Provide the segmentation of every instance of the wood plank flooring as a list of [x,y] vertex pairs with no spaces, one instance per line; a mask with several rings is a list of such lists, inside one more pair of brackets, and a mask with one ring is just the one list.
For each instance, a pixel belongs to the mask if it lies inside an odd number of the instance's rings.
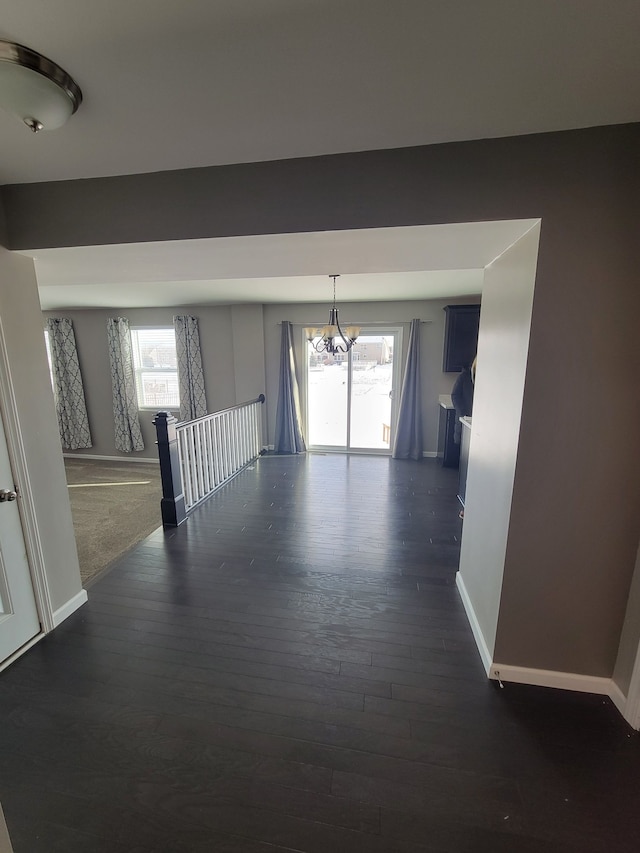
[[385,458],[320,455],[263,458],[236,478],[175,532],[152,534],[91,588],[89,603],[0,676],[0,796],[16,853],[277,853],[281,851],[356,853],[628,853],[640,849],[640,743],[606,698],[510,685],[502,690],[487,682],[455,586],[460,534],[455,473],[432,460],[418,464]]

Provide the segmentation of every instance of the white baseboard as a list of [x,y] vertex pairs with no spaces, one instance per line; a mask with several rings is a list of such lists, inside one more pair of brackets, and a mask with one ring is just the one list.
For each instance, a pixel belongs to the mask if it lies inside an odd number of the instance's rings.
[[487,675],[489,675],[492,664],[492,657],[476,616],[475,612],[461,574],[457,571],[456,578],[456,582],[462,601],[469,622]]
[[[16,652],[0,663],[0,673],[8,667],[16,660],[38,642],[45,636],[44,632],[41,632],[17,650]],[[4,852],[0,845],[0,853],[4,853]]]
[[489,679],[510,683],[516,683],[597,694],[609,697],[617,709],[628,723],[635,729],[640,730],[640,719],[616,683],[610,678],[585,675],[567,672],[536,669],[493,662],[461,574],[457,572],[456,583],[483,663]]
[[129,457],[121,456],[111,456],[88,454],[77,454],[64,452],[63,455],[64,458],[77,459],[84,459],[115,462],[128,462],[154,464],[158,465],[159,461],[157,457],[141,457],[133,456]]
[[610,678],[585,675],[567,672],[545,670],[495,663],[491,665],[489,677],[494,680],[555,688],[610,696],[613,683]]
[[53,619],[54,627],[56,627],[60,624],[88,600],[88,596],[86,590],[83,589],[53,613]]
[[608,695],[611,700],[628,724],[636,731],[640,730],[640,715],[637,710],[631,691],[628,696],[624,695],[618,685],[612,679],[611,681]]
[[636,703],[631,703],[627,700],[624,716],[625,719],[634,730],[640,731],[640,710]]
[[627,707],[628,703],[626,698],[618,686],[612,679],[609,692],[609,696],[616,707],[627,721],[627,722],[631,722],[626,715]]
[[[437,451],[423,451],[422,455],[424,459],[425,458],[437,458],[438,456]],[[274,445],[268,445],[265,449],[272,452],[275,450]],[[324,453],[329,452],[325,447],[320,452]],[[341,453],[345,453],[344,449],[339,449],[341,450],[335,452]]]
[[640,730],[640,646],[639,648],[636,657],[626,698],[625,709],[623,714],[628,723],[636,730]]

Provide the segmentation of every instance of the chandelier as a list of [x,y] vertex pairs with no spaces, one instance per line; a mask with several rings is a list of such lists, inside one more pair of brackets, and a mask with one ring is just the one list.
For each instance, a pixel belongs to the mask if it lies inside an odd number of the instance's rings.
[[352,347],[360,333],[360,327],[352,325],[347,326],[344,333],[339,325],[335,291],[336,287],[336,279],[340,276],[336,274],[328,276],[333,280],[333,304],[329,314],[329,323],[318,330],[314,327],[306,327],[304,331],[307,339],[317,353],[327,352],[331,354],[342,353],[347,353]]

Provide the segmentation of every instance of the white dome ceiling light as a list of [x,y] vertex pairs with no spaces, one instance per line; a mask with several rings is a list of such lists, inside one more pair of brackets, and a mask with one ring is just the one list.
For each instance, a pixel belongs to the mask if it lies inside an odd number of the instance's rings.
[[0,39],[0,107],[17,116],[34,132],[59,128],[76,112],[82,101],[82,93],[78,85],[62,68],[52,61],[27,47]]

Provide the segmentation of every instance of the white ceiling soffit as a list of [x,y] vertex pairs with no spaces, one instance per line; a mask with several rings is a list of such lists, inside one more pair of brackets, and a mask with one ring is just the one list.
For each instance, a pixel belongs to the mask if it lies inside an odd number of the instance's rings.
[[[332,282],[325,276],[299,276],[284,278],[235,279],[118,284],[101,287],[56,286],[39,289],[42,310],[65,310],[93,308],[110,308],[163,307],[197,305],[255,303],[259,304],[278,303],[329,302],[332,297]],[[432,299],[481,294],[484,270],[450,270],[409,273],[362,274],[343,276],[337,280],[337,301],[341,304],[349,302],[399,301]]]
[[636,0],[541,0],[527,3],[510,0],[394,0],[188,0],[113,0],[98,3],[85,0],[17,0],[2,4],[0,37],[22,43],[50,57],[72,75],[83,90],[84,101],[76,115],[60,130],[33,135],[16,118],[0,111],[0,184],[146,172],[534,133],[640,120],[640,3]]
[[142,307],[161,305],[257,302],[305,302],[326,301],[331,292],[328,276],[337,273],[339,301],[411,300],[476,294],[481,292],[484,267],[522,236],[538,220],[511,220],[506,221],[256,236],[87,247],[40,249],[21,253],[34,258],[42,306],[46,309],[94,307]]

